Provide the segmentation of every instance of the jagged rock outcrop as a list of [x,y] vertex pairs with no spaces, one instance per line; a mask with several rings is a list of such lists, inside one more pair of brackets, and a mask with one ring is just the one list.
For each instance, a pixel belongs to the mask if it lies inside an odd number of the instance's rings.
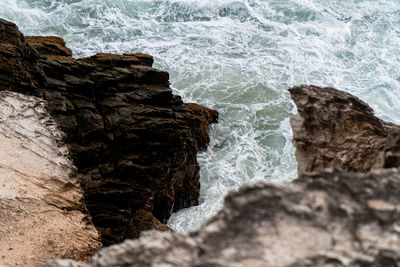
[[[369,107],[354,96],[331,88],[320,88],[312,86],[301,86],[290,89],[301,116],[292,120],[296,148],[300,149],[304,160],[299,160],[300,170],[318,170],[314,172],[302,172],[294,182],[280,184],[262,183],[246,186],[226,197],[224,208],[197,231],[187,235],[165,232],[146,232],[138,239],[132,240],[100,250],[89,263],[83,264],[68,260],[47,263],[44,267],[164,266],[290,266],[294,267],[309,266],[398,266],[400,259],[400,198],[399,139],[395,136],[399,126],[384,122],[375,117]],[[330,168],[319,170],[326,166],[334,166],[339,169]],[[387,169],[382,167],[397,167]]]
[[374,116],[373,110],[365,103],[351,94],[331,88],[322,88],[314,86],[297,86],[288,90],[297,106],[298,115],[291,118],[291,124],[293,131],[293,142],[296,148],[296,158],[298,162],[298,173],[321,170],[328,167],[332,167],[355,172],[365,172],[370,170],[374,165],[391,167],[390,163],[384,163],[380,157],[381,151],[393,147],[391,143],[400,132],[400,126],[385,122]]
[[53,258],[66,257],[84,261],[90,259],[93,253],[101,247],[100,236],[87,214],[83,199],[83,193],[76,175],[76,168],[69,158],[68,149],[62,141],[63,133],[58,129],[58,125],[45,109],[46,103],[42,99],[13,92],[1,91],[0,96],[0,266],[35,266],[39,263]]
[[65,133],[64,141],[67,145],[74,163],[78,169],[77,175],[85,194],[85,203],[96,227],[101,232],[103,244],[110,244],[128,238],[137,238],[141,230],[148,229],[170,230],[164,223],[170,215],[172,211],[197,204],[199,193],[199,166],[196,159],[197,150],[205,148],[209,139],[207,130],[208,124],[216,122],[218,115],[216,111],[192,104],[184,105],[180,97],[173,95],[169,86],[168,73],[151,68],[153,61],[151,56],[143,54],[98,54],[87,58],[75,59],[60,37],[24,37],[13,23],[0,20],[0,90],[13,91],[42,98],[48,102],[46,109],[58,124],[61,131]]

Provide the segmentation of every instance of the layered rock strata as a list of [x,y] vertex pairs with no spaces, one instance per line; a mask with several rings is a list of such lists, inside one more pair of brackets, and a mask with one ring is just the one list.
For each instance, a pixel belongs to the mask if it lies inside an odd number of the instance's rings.
[[74,163],[78,169],[77,175],[85,194],[85,203],[96,227],[101,232],[103,244],[110,244],[128,238],[136,238],[142,230],[154,229],[170,230],[164,223],[173,211],[197,204],[199,193],[199,166],[196,159],[197,151],[206,147],[209,140],[207,130],[208,124],[216,122],[218,115],[216,111],[193,104],[184,104],[179,96],[174,96],[169,86],[168,73],[151,68],[153,61],[151,56],[143,54],[98,54],[87,58],[75,59],[60,37],[24,37],[12,23],[0,19],[0,90],[13,91],[42,98],[47,101],[47,110],[59,125],[60,130],[65,133],[64,141],[67,145]]
[[0,266],[35,266],[39,263],[53,258],[66,257],[84,261],[90,259],[93,253],[101,247],[100,236],[87,215],[83,199],[83,193],[76,174],[76,168],[69,158],[68,149],[62,141],[63,133],[58,129],[58,125],[45,109],[46,103],[42,99],[13,92],[1,91],[0,96]]
[[299,162],[301,172],[295,181],[283,184],[261,183],[243,187],[237,192],[229,194],[225,200],[224,208],[197,231],[186,235],[175,233],[146,232],[138,240],[128,240],[121,244],[102,249],[86,265],[67,260],[49,263],[47,267],[135,266],[279,266],[397,266],[400,261],[400,200],[399,139],[396,134],[399,126],[382,121],[374,116],[368,105],[351,95],[331,88],[320,88],[312,86],[302,86],[289,89],[298,108],[299,115],[292,120],[294,135],[294,144],[301,154]]

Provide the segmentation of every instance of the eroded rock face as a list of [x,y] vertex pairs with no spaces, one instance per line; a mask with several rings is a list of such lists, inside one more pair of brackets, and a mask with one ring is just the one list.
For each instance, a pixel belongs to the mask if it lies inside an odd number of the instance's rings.
[[[85,194],[85,202],[95,225],[101,233],[104,244],[110,244],[128,238],[137,238],[141,230],[154,229],[169,230],[163,223],[169,218],[172,211],[197,204],[199,193],[199,166],[196,159],[197,150],[205,148],[209,140],[207,129],[209,123],[216,122],[218,115],[216,111],[190,104],[185,106],[180,97],[173,95],[169,86],[168,73],[151,68],[153,61],[152,56],[141,54],[98,54],[84,59],[74,59],[62,39],[57,37],[29,37],[25,39],[14,24],[0,20],[0,89],[14,91],[43,98],[48,102],[48,110],[66,135],[64,139],[69,148],[71,156],[78,169],[78,177]],[[10,66],[9,61],[17,67]]]
[[232,193],[226,198],[224,209],[199,230],[187,236],[173,233],[147,232],[137,240],[128,240],[121,244],[103,249],[95,255],[89,264],[81,264],[68,261],[54,262],[43,266],[97,266],[136,266],[394,266],[400,259],[400,214],[398,210],[400,203],[400,174],[398,170],[376,170],[366,174],[351,174],[344,171],[328,170],[312,174],[305,174],[293,183],[279,184],[258,184],[244,187],[238,192]]
[[94,252],[101,247],[100,236],[87,214],[83,200],[83,192],[80,187],[76,172],[76,168],[68,157],[68,149],[62,141],[63,134],[58,128],[56,123],[47,112],[45,108],[45,101],[36,97],[23,95],[18,93],[2,91],[0,95],[0,253],[0,266],[34,266],[51,258],[68,257],[78,260],[88,260]]
[[[332,167],[355,172],[365,172],[370,170],[376,163],[382,167],[386,164],[381,160],[377,163],[380,152],[392,146],[392,138],[400,133],[400,126],[385,122],[374,116],[372,109],[365,103],[353,95],[331,88],[322,88],[314,86],[299,86],[288,89],[297,106],[298,114],[290,120],[293,132],[293,142],[296,148],[296,158],[298,162],[298,173],[321,170],[328,167]],[[390,166],[390,162],[386,166]]]

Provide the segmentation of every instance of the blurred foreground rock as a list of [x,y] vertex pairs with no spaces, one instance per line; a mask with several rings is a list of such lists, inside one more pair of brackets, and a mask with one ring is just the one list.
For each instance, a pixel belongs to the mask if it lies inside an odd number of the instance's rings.
[[71,266],[69,267],[143,266],[269,266],[396,266],[400,259],[400,174],[398,170],[376,170],[366,174],[350,174],[344,171],[334,170],[327,170],[312,174],[304,174],[295,182],[283,184],[257,184],[243,187],[239,192],[232,193],[226,198],[224,209],[196,232],[186,235],[174,233],[147,232],[138,240],[128,240],[121,244],[108,247],[98,252],[88,264],[74,263],[70,261],[53,262],[43,266],[51,267]]

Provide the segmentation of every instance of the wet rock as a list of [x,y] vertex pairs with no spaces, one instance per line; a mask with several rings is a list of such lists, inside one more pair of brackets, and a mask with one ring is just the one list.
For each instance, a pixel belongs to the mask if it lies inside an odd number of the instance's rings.
[[78,177],[85,194],[85,203],[96,227],[101,232],[103,244],[110,244],[121,241],[128,237],[137,237],[142,230],[151,228],[169,230],[164,224],[172,212],[198,203],[199,189],[199,166],[196,159],[197,150],[205,147],[209,139],[207,130],[208,124],[217,121],[217,112],[198,106],[194,109],[184,105],[180,97],[173,95],[169,85],[169,77],[168,73],[152,68],[153,60],[151,56],[142,54],[100,54],[80,59],[73,58],[64,41],[57,37],[29,37],[25,39],[14,24],[1,20],[0,25],[0,90],[14,91],[42,98],[48,102],[47,109],[59,125],[60,130],[65,133],[64,141],[67,145],[74,163],[78,169]]
[[196,123],[201,123],[194,129],[197,129],[197,132],[195,132],[196,139],[198,143],[200,149],[206,148],[210,140],[209,138],[208,131],[208,125],[209,125],[218,121],[218,112],[214,110],[210,109],[194,103],[185,104],[187,110],[191,113],[193,117],[197,119]]
[[[298,114],[291,119],[291,124],[293,132],[293,142],[296,148],[296,158],[298,162],[298,173],[321,170],[328,167],[332,167],[355,172],[365,172],[370,170],[376,163],[380,154],[384,149],[388,150],[391,145],[390,140],[400,133],[400,126],[385,122],[374,116],[373,110],[365,103],[351,94],[331,88],[322,88],[314,86],[297,86],[288,90],[297,106]],[[392,166],[389,162],[387,166]]]

